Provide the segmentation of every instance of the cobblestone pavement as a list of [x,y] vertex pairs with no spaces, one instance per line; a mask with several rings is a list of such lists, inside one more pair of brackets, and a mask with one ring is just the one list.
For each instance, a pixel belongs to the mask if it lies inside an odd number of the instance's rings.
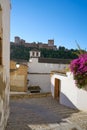
[[51,97],[41,97],[43,98],[39,98],[17,99],[11,99],[10,104],[10,116],[7,125],[6,130],[87,130],[87,113],[76,111],[78,110],[71,109],[62,105],[59,104],[58,101],[55,100]]

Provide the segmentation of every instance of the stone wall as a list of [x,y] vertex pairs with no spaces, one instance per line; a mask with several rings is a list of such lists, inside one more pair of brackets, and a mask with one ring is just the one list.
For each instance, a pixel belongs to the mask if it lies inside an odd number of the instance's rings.
[[7,123],[7,121],[9,114],[9,85],[8,81],[5,81],[3,77],[5,74],[4,69],[1,65],[0,68],[0,130],[4,130]]
[[13,91],[22,91],[20,92],[25,91],[27,91],[27,66],[22,64],[20,64],[20,66],[17,70],[16,66],[16,62],[12,61],[10,63],[10,90]]
[[10,0],[0,0],[0,41],[1,39],[0,44],[1,44],[0,47],[0,62],[1,60],[0,65],[0,130],[4,130],[6,126],[8,117],[9,117],[9,94],[10,80],[9,69],[10,65],[9,67],[10,63],[9,65],[10,61]]

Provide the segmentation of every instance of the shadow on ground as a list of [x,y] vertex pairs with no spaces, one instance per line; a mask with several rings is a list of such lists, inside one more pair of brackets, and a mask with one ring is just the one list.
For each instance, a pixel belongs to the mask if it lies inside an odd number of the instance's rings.
[[34,125],[52,124],[64,122],[64,118],[65,119],[69,117],[74,113],[77,113],[78,111],[79,110],[71,109],[69,108],[59,104],[57,100],[55,100],[51,97],[44,97],[42,98],[38,98],[22,99],[16,99],[15,101],[13,98],[10,102],[10,115],[6,129],[7,130],[31,130],[31,128],[29,128],[29,125],[36,124]]

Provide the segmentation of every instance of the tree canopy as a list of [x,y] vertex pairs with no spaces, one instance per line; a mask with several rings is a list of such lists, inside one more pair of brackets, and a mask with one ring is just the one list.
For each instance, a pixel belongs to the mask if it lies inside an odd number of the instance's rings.
[[[58,46],[60,47],[56,50],[52,50],[44,49],[42,48],[38,50],[41,51],[41,57],[49,58],[53,58],[68,59],[74,59],[78,57],[76,53],[78,53],[78,49],[68,49],[62,46]],[[10,57],[12,59],[18,59],[27,60],[28,62],[29,58],[29,51],[35,48],[31,47],[33,48],[30,48],[23,45],[19,45],[11,44],[10,48],[11,46],[11,50]]]

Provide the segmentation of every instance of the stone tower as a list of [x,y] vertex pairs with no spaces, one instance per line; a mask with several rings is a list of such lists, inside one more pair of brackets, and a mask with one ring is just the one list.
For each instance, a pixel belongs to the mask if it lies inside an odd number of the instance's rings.
[[19,44],[20,42],[20,37],[16,36],[14,39],[15,44]]
[[33,49],[35,50],[31,50],[30,53],[30,58],[39,58],[41,56],[41,52],[37,50]]
[[54,40],[53,39],[51,40],[52,39],[48,40],[48,46],[54,46]]

